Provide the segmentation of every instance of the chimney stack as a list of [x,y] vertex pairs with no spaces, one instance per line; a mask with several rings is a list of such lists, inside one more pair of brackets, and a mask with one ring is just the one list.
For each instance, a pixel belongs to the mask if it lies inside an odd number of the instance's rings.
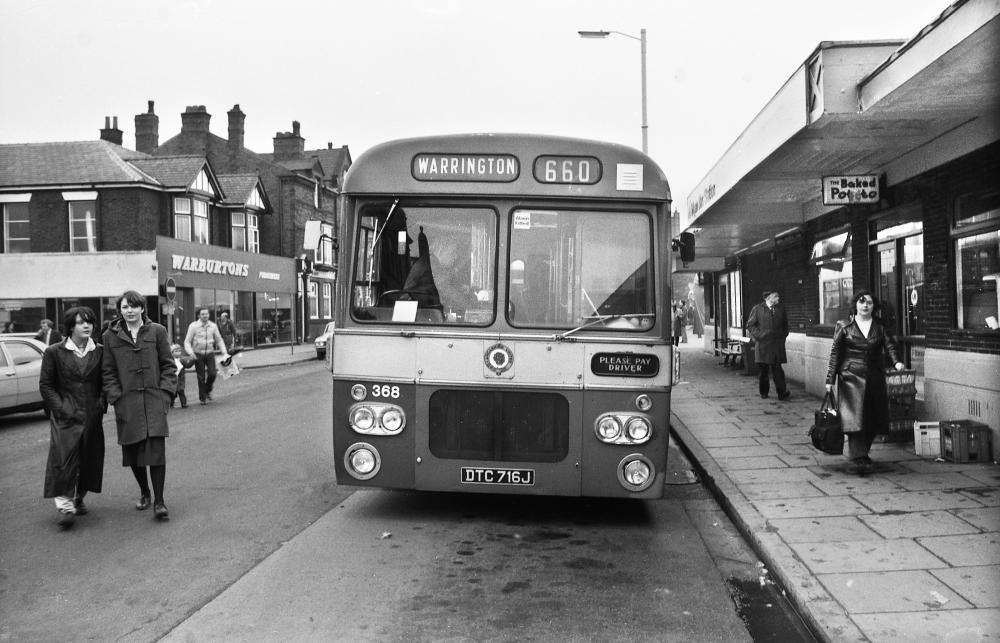
[[152,154],[158,146],[158,117],[154,112],[154,100],[148,100],[148,112],[144,114],[139,114],[135,116],[136,150],[148,154]]
[[118,119],[116,115],[114,118],[113,125],[111,125],[111,118],[106,116],[104,128],[100,130],[100,136],[101,140],[107,141],[117,145],[122,145],[123,139],[122,131],[118,127]]
[[273,139],[274,159],[277,162],[300,159],[304,157],[304,139],[300,134],[300,124],[297,120],[292,122],[292,132],[277,133]]
[[239,104],[235,104],[232,109],[228,112],[228,145],[235,150],[239,150],[244,147],[245,131],[245,115],[241,110]]
[[208,145],[209,125],[211,116],[207,111],[204,105],[188,106],[181,116],[182,124],[180,136],[182,141],[183,152],[189,154],[206,154]]

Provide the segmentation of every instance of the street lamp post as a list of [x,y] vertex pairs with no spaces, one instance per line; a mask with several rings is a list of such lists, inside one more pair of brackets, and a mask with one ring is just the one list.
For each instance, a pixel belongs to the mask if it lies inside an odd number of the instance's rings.
[[612,34],[616,34],[628,38],[639,41],[641,46],[641,94],[642,122],[641,126],[642,140],[642,152],[648,153],[647,97],[646,82],[646,29],[640,29],[640,37],[621,32],[605,30],[595,31],[580,30],[578,33],[582,38],[605,38]]

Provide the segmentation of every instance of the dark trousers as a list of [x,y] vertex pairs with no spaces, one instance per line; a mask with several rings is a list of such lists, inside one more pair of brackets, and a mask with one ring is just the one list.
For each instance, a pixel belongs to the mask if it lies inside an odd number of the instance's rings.
[[200,401],[205,401],[212,392],[217,373],[215,357],[213,352],[208,354],[195,354],[196,361],[195,365],[198,383]]
[[785,376],[781,364],[766,364],[758,362],[759,372],[759,391],[762,396],[768,395],[769,391],[769,372],[773,377],[776,389],[779,395],[784,394],[787,390]]

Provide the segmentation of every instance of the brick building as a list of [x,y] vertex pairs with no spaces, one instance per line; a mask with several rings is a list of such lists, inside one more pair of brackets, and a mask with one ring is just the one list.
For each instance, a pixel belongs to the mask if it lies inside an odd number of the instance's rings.
[[[273,138],[273,153],[258,153],[245,148],[245,115],[238,104],[228,111],[228,138],[223,138],[209,132],[211,116],[204,106],[189,106],[181,116],[180,133],[159,144],[159,117],[155,114],[153,101],[149,101],[147,112],[135,117],[137,150],[158,157],[189,153],[204,156],[221,175],[256,175],[273,205],[271,216],[260,218],[261,252],[285,257],[308,258],[306,274],[300,273],[301,284],[296,304],[300,321],[296,326],[296,337],[306,341],[321,333],[326,323],[332,319],[332,295],[337,269],[336,250],[332,241],[337,225],[339,186],[352,161],[347,147],[334,148],[331,142],[325,149],[306,150],[299,123],[293,122],[291,132],[277,132]],[[328,236],[314,252],[303,249],[305,221],[318,220]]]
[[822,392],[835,322],[847,318],[854,291],[869,288],[883,303],[885,323],[902,342],[908,365],[916,370],[921,417],[928,419],[967,419],[991,426],[994,459],[1000,451],[1000,336],[997,283],[1000,270],[1000,96],[993,71],[1000,42],[1000,8],[989,0],[958,0],[909,41],[823,42],[813,51],[690,195],[681,228],[696,234],[698,260],[684,269],[699,273],[706,284],[707,349],[714,338],[743,335],[745,319],[765,287],[779,289],[790,319],[788,374],[816,394]]
[[203,154],[151,155],[121,147],[122,133],[116,120],[107,119],[99,140],[91,141],[0,145],[0,204],[3,218],[0,239],[0,321],[14,321],[20,330],[34,330],[43,317],[60,321],[65,310],[76,305],[89,305],[104,322],[116,316],[115,297],[128,288],[147,296],[147,312],[155,320],[167,325],[178,340],[198,307],[208,306],[214,314],[227,310],[241,323],[241,338],[246,346],[293,341],[292,326],[276,324],[291,317],[298,286],[294,259],[261,251],[273,246],[257,224],[273,216],[267,191],[257,174],[219,173]]

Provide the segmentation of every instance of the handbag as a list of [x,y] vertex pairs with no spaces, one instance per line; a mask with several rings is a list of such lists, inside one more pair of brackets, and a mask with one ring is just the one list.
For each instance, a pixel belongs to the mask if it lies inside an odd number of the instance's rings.
[[819,409],[814,412],[814,423],[809,431],[809,435],[815,448],[825,453],[833,455],[841,455],[844,450],[844,443],[841,419],[837,410],[834,406],[832,392],[827,391]]

